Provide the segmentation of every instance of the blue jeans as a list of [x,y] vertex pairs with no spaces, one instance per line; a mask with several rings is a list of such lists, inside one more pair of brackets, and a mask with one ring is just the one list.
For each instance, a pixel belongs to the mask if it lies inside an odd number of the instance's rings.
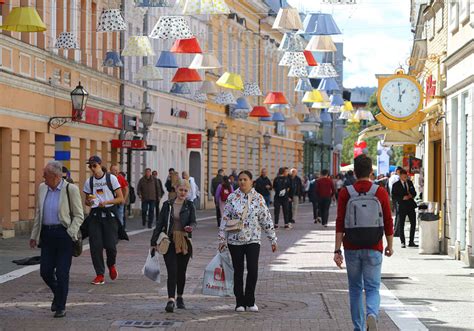
[[[381,279],[382,253],[376,250],[368,249],[363,249],[359,250],[345,250],[344,252],[346,263],[349,287],[350,305],[352,319],[355,331],[366,331],[366,316],[372,314],[378,319],[380,303],[380,295],[379,291],[380,287]],[[364,312],[363,290],[365,290],[366,302],[366,315]]]
[[270,203],[271,199],[270,195],[265,195],[263,196],[266,204],[268,208],[270,207]]
[[124,224],[124,213],[125,205],[121,204],[117,206],[116,211],[117,209],[117,214],[118,218],[122,225],[122,226],[126,226]]
[[147,222],[147,214],[148,216],[148,228],[152,227],[155,216],[155,209],[156,201],[154,200],[143,200],[142,203],[142,225],[145,226]]

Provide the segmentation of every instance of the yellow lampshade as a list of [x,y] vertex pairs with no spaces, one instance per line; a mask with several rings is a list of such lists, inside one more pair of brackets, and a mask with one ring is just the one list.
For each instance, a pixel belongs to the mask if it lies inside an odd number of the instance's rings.
[[34,7],[15,7],[5,19],[4,24],[0,26],[0,29],[17,32],[42,32],[48,30],[45,24]]
[[217,80],[216,84],[219,86],[231,89],[239,90],[243,90],[243,88],[244,88],[242,79],[240,75],[235,73],[226,72]]
[[344,105],[343,106],[342,111],[353,111],[354,109],[352,103],[349,101],[344,101]]
[[310,91],[306,92],[302,100],[303,103],[317,103],[324,102],[323,96],[321,94],[319,90],[312,90],[314,91]]

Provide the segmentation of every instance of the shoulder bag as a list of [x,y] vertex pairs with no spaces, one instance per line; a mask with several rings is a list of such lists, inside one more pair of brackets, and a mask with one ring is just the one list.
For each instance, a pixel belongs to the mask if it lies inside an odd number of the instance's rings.
[[[73,240],[72,244],[73,246],[73,255],[74,257],[78,257],[82,254],[83,248],[82,232],[79,229],[77,236],[77,240]],[[71,208],[70,198],[69,191],[69,184],[70,183],[66,184],[66,190],[68,203],[70,219],[71,219],[71,224],[73,221],[73,214]]]
[[254,195],[249,194],[247,203],[244,207],[241,217],[240,217],[236,219],[232,219],[227,221],[224,230],[227,232],[237,232],[241,231],[244,227],[244,221],[247,217],[249,207],[251,203],[253,196]]
[[170,219],[172,210],[172,206],[170,204],[169,206],[169,210],[167,222],[167,226],[165,230],[161,232],[158,238],[157,243],[158,249],[158,253],[162,255],[166,254],[169,248],[170,240],[168,234],[167,234],[169,230],[170,224]]

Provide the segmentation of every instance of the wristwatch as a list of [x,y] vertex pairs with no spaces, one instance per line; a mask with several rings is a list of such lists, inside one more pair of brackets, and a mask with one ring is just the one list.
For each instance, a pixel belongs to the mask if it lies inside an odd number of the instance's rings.
[[339,250],[335,250],[334,253],[335,254],[342,254],[342,253],[341,249],[337,249]]

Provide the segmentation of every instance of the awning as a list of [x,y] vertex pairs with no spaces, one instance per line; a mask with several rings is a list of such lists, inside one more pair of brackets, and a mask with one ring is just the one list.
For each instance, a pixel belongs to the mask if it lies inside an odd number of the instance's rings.
[[417,127],[406,130],[401,131],[391,130],[384,127],[380,124],[376,124],[365,129],[359,133],[358,141],[360,141],[369,138],[379,136],[384,136],[381,140],[382,144],[386,146],[393,145],[418,144],[423,138],[422,134]]

